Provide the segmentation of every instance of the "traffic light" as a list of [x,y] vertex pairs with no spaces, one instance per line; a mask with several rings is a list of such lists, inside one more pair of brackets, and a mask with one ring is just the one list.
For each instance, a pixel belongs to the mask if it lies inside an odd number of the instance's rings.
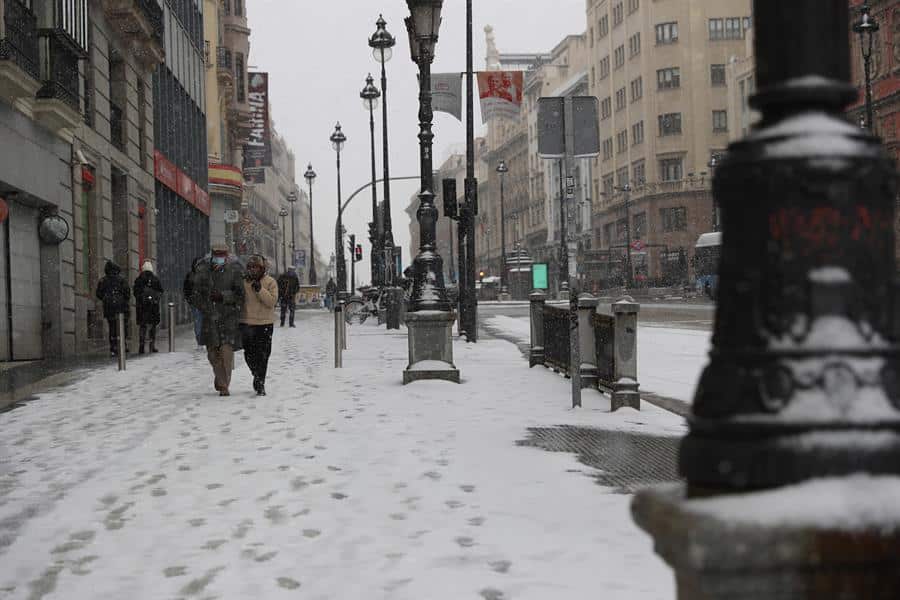
[[358,262],[362,261],[363,257],[363,253],[362,246],[360,245],[356,245],[354,252],[354,259],[357,263]]
[[377,239],[377,226],[375,222],[369,222],[368,224],[369,240],[374,243]]
[[351,234],[349,235],[348,246],[348,250],[352,257],[353,256],[355,252],[356,242],[356,238],[355,234]]

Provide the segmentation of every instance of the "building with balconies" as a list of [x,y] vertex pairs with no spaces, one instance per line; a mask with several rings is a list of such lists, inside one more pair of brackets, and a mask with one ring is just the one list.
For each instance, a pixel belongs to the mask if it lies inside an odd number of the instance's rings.
[[0,361],[29,360],[70,355],[76,352],[76,318],[75,287],[76,238],[71,233],[76,214],[73,205],[73,185],[80,167],[72,143],[81,121],[86,99],[80,71],[89,48],[89,21],[92,10],[87,0],[0,0],[0,141],[0,243]]
[[105,0],[89,3],[87,40],[88,48],[81,67],[82,109],[78,125],[74,130],[74,229],[75,252],[74,261],[75,336],[79,352],[106,346],[106,331],[101,302],[93,295],[97,282],[103,276],[105,261],[111,260],[120,266],[129,282],[136,277],[144,260],[157,258],[156,232],[157,208],[154,185],[153,74],[165,55],[163,10],[155,0]]

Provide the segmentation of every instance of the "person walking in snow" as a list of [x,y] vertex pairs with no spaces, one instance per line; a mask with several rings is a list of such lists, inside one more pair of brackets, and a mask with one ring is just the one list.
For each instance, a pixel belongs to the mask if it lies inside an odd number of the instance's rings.
[[214,386],[221,396],[230,396],[229,390],[234,363],[234,352],[241,349],[240,319],[245,298],[242,268],[237,260],[230,255],[227,245],[217,244],[212,247],[212,256],[198,265],[191,296],[191,305],[199,308],[203,315],[202,330],[202,340],[207,349],[207,355],[214,372]]
[[107,261],[104,269],[105,275],[98,283],[95,296],[103,303],[104,316],[108,323],[110,352],[111,356],[117,356],[119,344],[118,319],[118,314],[124,314],[125,330],[125,352],[129,352],[127,344],[129,333],[129,304],[130,290],[127,283],[121,274],[121,268],[111,261]]
[[182,290],[184,299],[191,307],[193,320],[195,339],[199,350],[203,347],[203,335],[202,331],[203,315],[201,309],[193,304],[193,298],[194,280],[199,269],[204,261],[204,257],[198,257],[192,263],[191,269],[186,275],[183,284]]
[[333,309],[336,304],[336,299],[337,287],[335,282],[333,278],[329,278],[325,288],[326,294],[326,309]]
[[265,258],[255,254],[248,261],[244,278],[244,291],[245,299],[241,318],[242,340],[246,362],[253,376],[253,387],[258,396],[266,396],[265,385],[268,363],[271,352],[274,323],[274,309],[279,297],[279,286],[275,279],[267,274],[267,266]]
[[277,279],[277,284],[279,295],[279,303],[281,308],[280,315],[280,326],[284,328],[286,315],[289,311],[289,327],[295,327],[296,296],[299,291],[300,285],[300,280],[293,265]]
[[141,273],[135,281],[133,287],[133,292],[136,304],[136,320],[139,327],[139,343],[138,354],[145,354],[145,342],[149,342],[149,352],[153,353],[157,352],[156,343],[156,332],[161,319],[160,305],[162,300],[163,289],[159,278],[155,275],[152,262],[148,260],[143,264]]

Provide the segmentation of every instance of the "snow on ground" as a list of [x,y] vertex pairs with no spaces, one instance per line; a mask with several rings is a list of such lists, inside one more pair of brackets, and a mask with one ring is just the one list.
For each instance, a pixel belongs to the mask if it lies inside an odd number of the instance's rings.
[[[710,345],[710,333],[705,331],[664,327],[653,325],[639,325],[637,338],[638,348],[638,379],[642,390],[692,403],[697,382],[707,362]],[[527,317],[496,316],[487,319],[488,326],[499,330],[525,344],[530,341],[530,325]]]
[[584,410],[569,410],[565,381],[543,369],[528,369],[514,345],[496,339],[454,347],[464,383],[422,382],[401,386],[401,371],[406,365],[406,335],[367,326],[352,327],[343,370],[333,370],[331,317],[321,313],[302,318],[297,329],[277,329],[266,398],[253,397],[241,353],[230,398],[216,396],[205,355],[189,352],[155,355],[130,363],[125,374],[111,366],[0,417],[0,598],[45,600],[195,598],[581,599],[598,596],[634,600],[674,597],[672,574],[653,553],[651,540],[634,525],[629,514],[630,497],[596,485],[573,455],[516,446],[530,425],[576,424],[668,435],[685,433],[680,418],[652,406],[610,414],[603,395],[586,391]]

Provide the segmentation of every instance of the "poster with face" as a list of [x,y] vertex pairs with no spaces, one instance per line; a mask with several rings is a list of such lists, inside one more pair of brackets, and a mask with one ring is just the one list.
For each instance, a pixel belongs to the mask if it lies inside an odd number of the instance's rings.
[[522,102],[523,93],[524,75],[522,71],[486,71],[477,73],[479,94],[483,123],[487,123],[490,119],[497,118],[514,119],[518,117]]

